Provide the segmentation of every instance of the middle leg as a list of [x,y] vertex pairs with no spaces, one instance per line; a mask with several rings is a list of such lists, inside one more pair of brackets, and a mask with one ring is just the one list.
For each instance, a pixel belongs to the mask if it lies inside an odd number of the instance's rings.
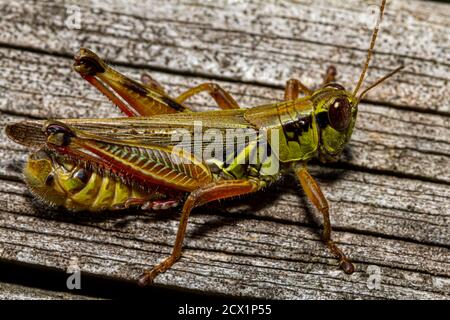
[[204,83],[190,89],[178,96],[176,99],[177,102],[182,103],[187,99],[202,92],[207,92],[216,102],[218,106],[222,109],[238,109],[240,108],[238,104],[231,95],[217,84],[213,83]]
[[306,95],[310,95],[314,92],[311,90],[300,81],[297,79],[289,79],[286,83],[286,85],[284,95],[284,100],[287,101],[297,99],[300,93],[302,93]]

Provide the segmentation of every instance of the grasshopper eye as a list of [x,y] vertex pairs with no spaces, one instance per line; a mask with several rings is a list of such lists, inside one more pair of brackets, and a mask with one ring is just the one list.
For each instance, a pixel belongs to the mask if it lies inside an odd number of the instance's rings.
[[328,116],[330,124],[332,128],[338,131],[342,131],[348,128],[351,120],[351,105],[349,101],[345,98],[337,98],[331,106],[328,112]]

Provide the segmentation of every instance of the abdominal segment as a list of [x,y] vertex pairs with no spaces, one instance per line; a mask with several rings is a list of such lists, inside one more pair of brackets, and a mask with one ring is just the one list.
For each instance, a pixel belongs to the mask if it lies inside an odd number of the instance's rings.
[[70,210],[77,211],[85,210],[90,211],[115,210],[136,207],[146,210],[168,209],[178,205],[182,194],[174,192],[170,194],[160,191],[158,185],[142,187],[125,184],[120,178],[104,172],[100,173],[65,159],[52,157],[30,158],[24,170],[25,179],[33,193],[45,202],[59,206],[63,206]]
[[146,209],[166,209],[178,205],[178,201],[167,199],[166,195],[158,192],[155,185],[155,189],[143,191],[135,187],[126,185],[122,182],[107,175],[102,176],[95,172],[82,168],[76,168],[73,172],[72,179],[76,179],[80,176],[87,181],[84,186],[80,188],[60,174],[54,183],[58,183],[61,188],[65,190],[67,197],[64,206],[69,209],[76,210],[87,210],[91,211],[110,210],[124,209],[133,206],[137,206]]

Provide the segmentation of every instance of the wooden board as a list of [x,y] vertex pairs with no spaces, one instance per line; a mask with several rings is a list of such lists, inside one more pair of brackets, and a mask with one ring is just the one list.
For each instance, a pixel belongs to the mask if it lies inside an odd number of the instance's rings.
[[94,299],[91,297],[89,297],[61,292],[27,287],[25,286],[7,283],[0,283],[0,300],[56,300],[79,300]]
[[[444,48],[450,44],[448,33],[450,5],[405,1],[390,1],[367,82],[404,63],[408,70],[372,92],[360,107],[357,129],[340,163],[331,167],[313,165],[312,169],[331,204],[335,238],[357,264],[357,272],[351,276],[343,275],[320,240],[320,218],[308,204],[293,177],[288,177],[278,185],[256,195],[196,210],[191,219],[183,257],[172,269],[158,278],[156,283],[166,286],[239,296],[297,299],[338,298],[433,298],[450,298],[450,147],[449,54]],[[327,64],[337,65],[340,80],[349,89],[356,83],[370,35],[362,15],[367,15],[371,8],[367,1],[250,2],[227,7],[218,3],[152,1],[147,3],[111,0],[103,4],[79,2],[75,8],[59,2],[17,1],[12,3],[0,0],[0,10],[6,14],[0,22],[0,125],[29,118],[108,117],[120,115],[108,101],[71,71],[72,55],[82,46],[94,49],[129,76],[138,79],[142,72],[149,72],[175,95],[196,84],[207,81],[217,82],[229,91],[243,107],[281,100],[284,81],[296,76],[309,86],[319,83]],[[26,157],[26,149],[7,140],[2,129],[0,138],[0,259],[65,270],[72,257],[79,259],[81,271],[114,277],[118,281],[135,279],[144,267],[150,267],[169,254],[176,233],[178,212],[154,213],[127,212],[92,215],[52,210],[34,201],[21,180],[20,169]],[[192,99],[192,105],[200,111],[213,106],[212,100],[203,95]],[[82,20],[78,30],[70,21],[74,11],[79,10]]]

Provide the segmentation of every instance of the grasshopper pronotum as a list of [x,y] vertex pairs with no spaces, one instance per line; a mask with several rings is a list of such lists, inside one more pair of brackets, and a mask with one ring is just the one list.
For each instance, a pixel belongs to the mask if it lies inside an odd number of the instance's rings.
[[[8,125],[5,132],[14,141],[36,150],[28,159],[24,171],[25,180],[33,193],[47,203],[77,210],[97,211],[136,207],[143,209],[166,209],[183,203],[181,218],[172,254],[152,269],[145,270],[138,283],[143,285],[151,283],[156,276],[170,268],[180,257],[189,215],[192,209],[212,201],[255,192],[276,181],[282,174],[293,170],[310,201],[324,216],[323,240],[339,261],[340,267],[348,274],[354,273],[354,266],[332,240],[328,203],[317,184],[307,171],[306,162],[316,156],[323,162],[336,160],[351,136],[356,120],[358,104],[367,92],[400,70],[398,68],[359,93],[369,65],[386,2],[383,0],[362,71],[354,91],[347,91],[335,81],[335,70],[330,67],[320,89],[312,91],[296,79],[289,80],[285,88],[284,101],[248,109],[240,109],[235,100],[217,84],[205,83],[189,90],[176,98],[170,97],[159,83],[146,74],[141,83],[131,80],[113,69],[92,52],[82,48],[75,57],[74,69],[122,110],[128,117],[109,119],[72,119],[22,122]],[[214,129],[218,135],[229,129],[254,129],[259,133],[241,144],[233,140],[231,154],[225,150],[225,159],[216,156],[206,157],[177,148],[172,135],[182,130],[193,133],[195,122],[201,122],[205,129]],[[207,92],[222,110],[194,113],[184,103],[185,99],[201,92]],[[250,155],[261,152],[261,132],[273,134],[268,139],[269,149],[278,151],[259,157],[255,162],[249,163]],[[266,168],[275,162],[279,164],[277,171],[269,172]],[[225,142],[214,146],[223,146],[226,150]]]

